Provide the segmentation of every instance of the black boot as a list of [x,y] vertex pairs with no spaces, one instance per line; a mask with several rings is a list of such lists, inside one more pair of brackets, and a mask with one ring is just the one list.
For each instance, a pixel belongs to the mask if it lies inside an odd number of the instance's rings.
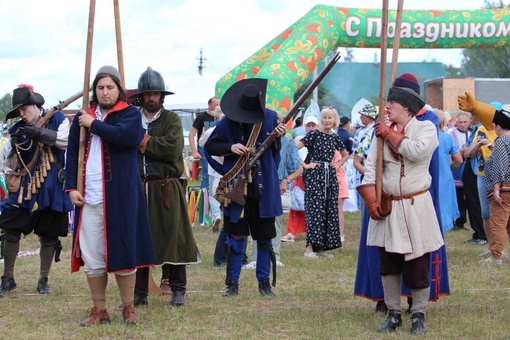
[[49,294],[51,291],[48,284],[48,278],[42,278],[38,280],[37,292],[40,294]]
[[172,290],[172,295],[170,304],[173,306],[182,306],[185,304],[185,300],[184,298],[185,292],[181,290]]
[[388,314],[386,319],[383,323],[377,330],[379,332],[386,332],[390,333],[395,331],[397,327],[401,326],[402,322],[401,312],[393,309],[389,309],[391,310],[388,310]]
[[411,310],[413,303],[413,298],[411,297],[407,297],[408,308],[405,311],[406,314],[411,314]]
[[140,295],[135,293],[134,296],[133,304],[135,307],[140,306],[144,306],[148,305],[148,299],[147,295]]
[[426,328],[424,323],[424,319],[425,319],[424,313],[418,312],[416,312],[411,315],[412,323],[411,334],[425,334],[426,332]]
[[8,278],[4,276],[1,276],[0,296],[1,299],[3,297],[10,293],[10,291],[14,290],[16,287],[17,286],[15,281],[14,278]]
[[388,311],[387,305],[385,304],[384,300],[380,301],[377,301],[375,309],[375,312],[378,312],[386,314]]
[[226,291],[222,294],[223,296],[228,297],[238,295],[238,283],[236,282],[230,281],[232,282],[228,282],[227,285]]
[[259,293],[264,296],[272,296],[276,295],[272,292],[269,280],[264,280],[266,281],[261,281],[258,283],[259,289]]

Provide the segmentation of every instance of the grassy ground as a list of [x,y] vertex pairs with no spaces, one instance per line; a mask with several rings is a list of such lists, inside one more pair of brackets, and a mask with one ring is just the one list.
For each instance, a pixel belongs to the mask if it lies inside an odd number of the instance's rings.
[[[70,237],[63,238],[62,262],[54,263],[50,277],[51,295],[43,296],[36,294],[39,261],[37,256],[18,257],[15,274],[18,288],[7,297],[0,300],[0,338],[5,339],[239,339],[270,339],[409,338],[410,320],[405,316],[403,326],[393,335],[379,335],[375,330],[384,319],[383,315],[374,313],[374,302],[353,295],[359,237],[359,213],[346,213],[346,242],[343,248],[333,251],[335,258],[307,259],[303,257],[305,242],[302,235],[295,243],[282,243],[282,261],[286,266],[278,270],[278,281],[274,298],[264,298],[259,295],[254,271],[242,271],[239,297],[225,298],[219,294],[224,290],[225,271],[212,268],[213,251],[217,235],[206,229],[193,227],[202,256],[202,263],[188,267],[188,289],[186,305],[180,308],[168,306],[169,297],[150,295],[149,306],[136,309],[142,320],[136,327],[124,327],[118,306],[120,299],[114,278],[110,276],[106,303],[113,323],[90,328],[79,327],[79,322],[87,316],[87,310],[91,305],[89,291],[83,271],[70,275]],[[436,303],[430,303],[426,319],[428,331],[424,338],[437,339],[451,338],[474,339],[510,339],[510,326],[508,322],[510,295],[510,262],[499,266],[478,264],[479,254],[487,247],[463,243],[472,235],[466,231],[451,231],[446,234],[449,263],[451,296],[442,298]],[[35,251],[38,246],[37,237],[30,235],[21,242],[21,251]],[[153,269],[153,276],[158,281],[161,269]]]

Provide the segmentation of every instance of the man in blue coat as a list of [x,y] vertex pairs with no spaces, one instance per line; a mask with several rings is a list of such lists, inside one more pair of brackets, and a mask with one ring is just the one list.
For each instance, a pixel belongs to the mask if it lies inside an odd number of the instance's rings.
[[[105,306],[108,273],[114,273],[118,285],[123,306],[122,313],[125,324],[130,325],[138,323],[139,319],[133,307],[136,272],[138,268],[153,266],[155,262],[146,203],[138,168],[137,157],[138,147],[144,136],[140,112],[137,108],[127,103],[127,93],[121,84],[119,72],[113,66],[104,66],[99,69],[93,82],[93,91],[91,105],[87,111],[82,110],[74,117],[69,136],[65,188],[76,208],[74,237],[71,264],[71,271],[76,272],[82,266],[87,278],[93,304],[89,317],[81,322],[81,326],[90,326],[109,322],[109,317]],[[83,164],[78,163],[80,128],[87,130],[85,137],[86,142],[85,159]],[[78,191],[77,181],[79,173],[83,173],[83,192]]]
[[[244,176],[248,179],[244,197],[245,205],[231,201],[224,209],[224,229],[228,234],[226,243],[228,246],[226,288],[224,296],[238,295],[238,284],[242,265],[243,245],[243,236],[251,235],[258,245],[256,273],[260,294],[264,296],[273,296],[269,279],[271,259],[273,263],[273,277],[276,266],[271,241],[276,236],[275,225],[275,217],[283,214],[281,202],[278,176],[277,171],[280,160],[280,137],[263,153],[249,173],[245,172],[245,164],[236,164],[239,158],[257,149],[270,133],[274,131],[281,137],[285,132],[285,126],[279,123],[276,112],[265,108],[267,79],[244,79],[231,86],[225,93],[221,101],[221,108],[226,117],[220,120],[205,145],[206,157],[213,168],[223,176],[236,166],[238,180]],[[215,160],[211,156],[223,156],[223,164]],[[231,183],[235,182],[233,177]]]

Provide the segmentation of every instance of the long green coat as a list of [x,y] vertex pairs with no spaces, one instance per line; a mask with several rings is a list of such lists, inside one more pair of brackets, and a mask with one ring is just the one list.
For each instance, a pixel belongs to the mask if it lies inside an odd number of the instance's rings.
[[[178,180],[184,172],[183,153],[184,141],[182,125],[179,117],[175,112],[163,109],[158,117],[149,124],[146,133],[151,138],[147,141],[145,153],[139,151],[138,160],[141,177],[150,179],[145,185],[148,201],[149,218],[154,249],[156,265],[171,264],[190,264],[200,262],[200,257],[191,227],[188,216],[184,190],[181,184]],[[166,179],[166,184],[156,181]]]

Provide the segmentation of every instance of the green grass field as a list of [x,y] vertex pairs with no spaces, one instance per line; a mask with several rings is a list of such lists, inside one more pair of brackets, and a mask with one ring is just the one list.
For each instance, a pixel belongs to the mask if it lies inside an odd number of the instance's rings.
[[[136,309],[142,321],[135,327],[124,327],[119,307],[120,299],[114,276],[109,277],[107,307],[113,323],[90,328],[81,328],[78,323],[87,316],[87,309],[92,306],[84,272],[70,274],[71,237],[62,238],[64,248],[61,262],[53,264],[49,282],[53,293],[45,296],[36,293],[39,268],[38,256],[18,257],[14,276],[19,287],[7,297],[0,300],[0,339],[270,339],[341,339],[410,338],[410,320],[406,315],[401,329],[390,335],[376,333],[376,329],[384,319],[384,315],[374,313],[374,302],[353,295],[359,237],[359,213],[346,213],[346,241],[344,247],[333,251],[335,258],[306,259],[302,256],[305,248],[304,234],[296,242],[282,244],[282,261],[286,266],[278,269],[278,279],[274,298],[263,297],[259,295],[254,271],[243,270],[240,282],[240,294],[233,298],[224,298],[220,294],[224,289],[225,270],[212,268],[213,252],[217,236],[208,229],[193,227],[202,258],[202,263],[188,267],[188,289],[185,306],[180,308],[168,306],[169,297],[153,295],[149,296],[149,306]],[[463,243],[472,236],[470,231],[451,231],[446,234],[448,254],[451,295],[429,305],[426,321],[428,332],[423,338],[438,339],[509,339],[510,263],[494,266],[478,263],[479,255],[487,247]],[[22,240],[20,251],[35,251],[38,246],[37,238],[32,234]],[[160,269],[156,268],[152,272],[157,283],[160,277]]]

